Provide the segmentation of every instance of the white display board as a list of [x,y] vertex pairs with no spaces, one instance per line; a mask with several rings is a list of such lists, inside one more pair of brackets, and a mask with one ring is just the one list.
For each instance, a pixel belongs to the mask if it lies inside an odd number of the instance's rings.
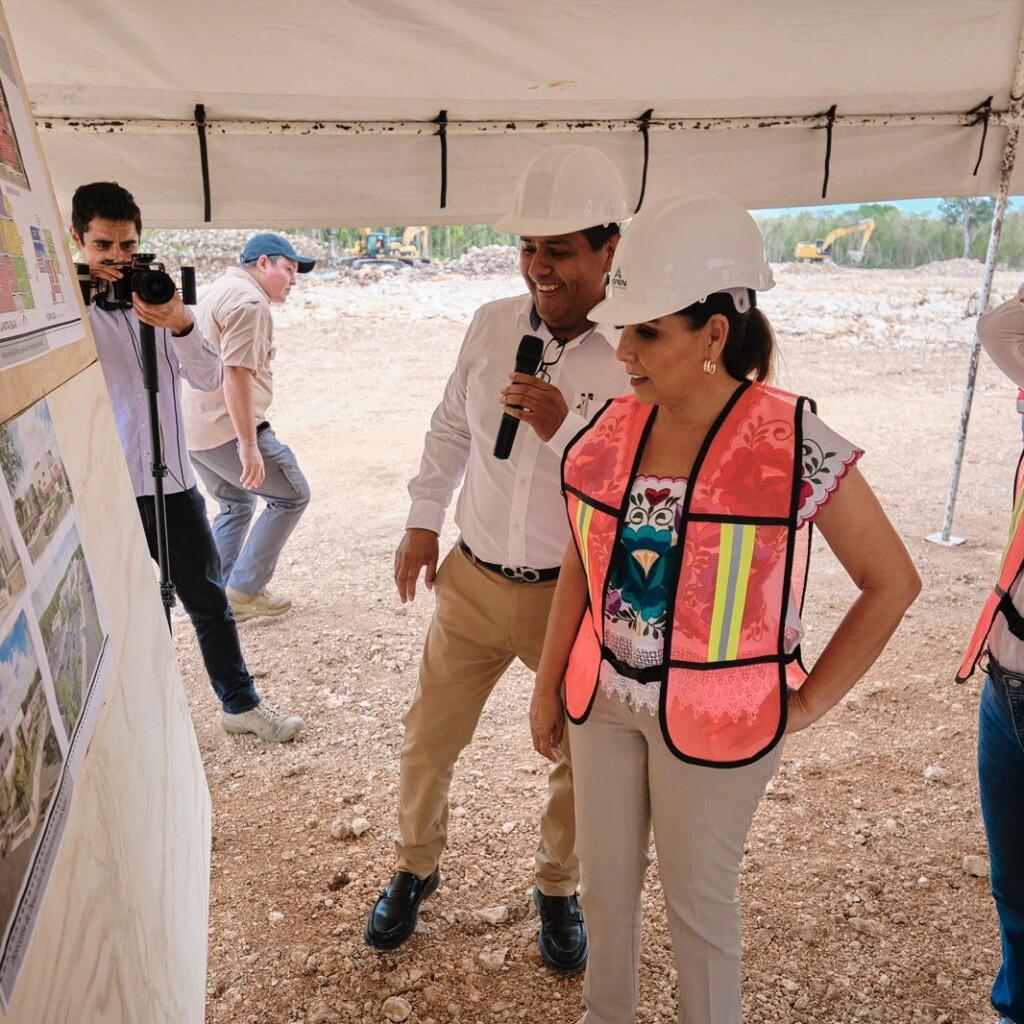
[[54,432],[50,410],[45,398],[0,428],[0,656],[0,1002],[9,1006],[66,824],[75,785],[101,706],[109,668],[108,636],[77,525],[75,500]]
[[0,35],[0,369],[22,363],[81,339],[83,331],[76,293],[77,286],[62,238],[62,228],[51,198],[50,187],[34,131],[15,74],[7,39]]

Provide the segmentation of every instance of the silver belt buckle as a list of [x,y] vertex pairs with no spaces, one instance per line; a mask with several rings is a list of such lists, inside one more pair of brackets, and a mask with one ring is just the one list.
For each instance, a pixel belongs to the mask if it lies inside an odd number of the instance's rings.
[[502,565],[501,570],[503,576],[510,580],[516,581],[529,582],[531,583],[540,581],[540,574],[538,570],[527,567],[514,567]]

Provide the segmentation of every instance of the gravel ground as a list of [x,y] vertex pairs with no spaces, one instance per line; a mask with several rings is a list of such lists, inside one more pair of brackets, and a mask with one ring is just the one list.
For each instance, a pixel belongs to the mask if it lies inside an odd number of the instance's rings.
[[[284,554],[276,585],[297,601],[290,615],[241,626],[246,654],[269,701],[305,715],[308,729],[297,743],[281,748],[225,736],[187,624],[176,625],[177,644],[214,803],[214,828],[207,1020],[216,1024],[364,1022],[573,1024],[580,1012],[580,979],[556,977],[542,967],[536,947],[536,917],[528,902],[536,825],[545,787],[544,763],[532,752],[525,718],[532,680],[521,667],[512,670],[490,700],[475,741],[457,767],[444,884],[422,913],[420,933],[400,952],[381,956],[362,943],[363,917],[391,871],[401,716],[411,696],[432,600],[428,593],[402,608],[391,580],[391,561],[407,512],[406,482],[417,467],[422,437],[473,310],[483,301],[521,291],[517,278],[406,273],[367,283],[322,278],[303,281],[278,316],[275,429],[295,449],[312,485],[313,501]],[[824,420],[868,451],[860,465],[907,541],[926,588],[877,666],[825,720],[788,741],[779,773],[755,818],[742,871],[747,1024],[807,1024],[876,1021],[891,1024],[990,1024],[986,993],[997,964],[997,940],[974,777],[977,683],[957,689],[951,677],[999,558],[1020,436],[1012,385],[983,360],[955,524],[969,543],[948,551],[923,540],[940,525],[972,330],[963,310],[981,275],[978,264],[956,261],[905,272],[781,266],[778,287],[762,302],[780,337],[780,384],[816,397]],[[674,1021],[674,970],[656,866],[647,878],[640,1023]],[[852,598],[852,586],[819,538],[806,611],[812,658]],[[1001,272],[995,293],[1009,296],[1019,281]]]

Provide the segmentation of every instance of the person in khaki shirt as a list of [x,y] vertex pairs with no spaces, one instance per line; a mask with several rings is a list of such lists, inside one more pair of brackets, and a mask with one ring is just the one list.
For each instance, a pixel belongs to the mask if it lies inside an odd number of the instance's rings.
[[[278,440],[266,417],[273,397],[272,363],[274,354],[271,302],[285,302],[298,273],[309,273],[316,261],[299,256],[286,238],[263,232],[252,237],[244,246],[239,267],[230,267],[202,295],[196,312],[204,334],[220,351],[224,366],[224,385],[213,392],[188,391],[183,403],[190,458],[198,476],[221,507],[213,523],[213,533],[223,566],[225,588],[236,620],[279,615],[291,609],[290,599],[269,593],[268,586],[283,548],[308,503],[311,491],[291,449]],[[258,496],[266,502],[263,513],[252,523]]]

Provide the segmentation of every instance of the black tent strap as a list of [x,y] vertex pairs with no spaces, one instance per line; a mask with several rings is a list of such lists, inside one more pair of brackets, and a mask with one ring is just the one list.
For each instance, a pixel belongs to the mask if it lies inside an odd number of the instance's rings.
[[830,167],[832,151],[833,135],[833,131],[836,119],[837,104],[833,104],[824,114],[827,119],[825,127],[826,135],[826,148],[825,153],[823,182],[821,196],[822,200],[827,197],[827,193],[830,175]]
[[206,132],[206,119],[205,104],[195,104],[194,115],[199,143],[199,150],[204,198],[204,222],[208,223],[212,220],[211,211],[211,195],[209,167]]
[[638,118],[639,128],[643,142],[643,160],[641,186],[639,198],[633,214],[639,213],[643,203],[646,191],[649,162],[649,133],[650,123],[653,113],[653,108],[649,108]]
[[440,208],[444,209],[447,205],[448,161],[447,136],[447,110],[441,110],[434,123],[438,125],[436,134],[440,137],[441,157],[440,198]]
[[968,112],[969,114],[976,115],[974,125],[981,123],[983,128],[981,138],[977,161],[972,176],[977,176],[982,162],[992,109],[993,96],[990,95],[986,100]]

